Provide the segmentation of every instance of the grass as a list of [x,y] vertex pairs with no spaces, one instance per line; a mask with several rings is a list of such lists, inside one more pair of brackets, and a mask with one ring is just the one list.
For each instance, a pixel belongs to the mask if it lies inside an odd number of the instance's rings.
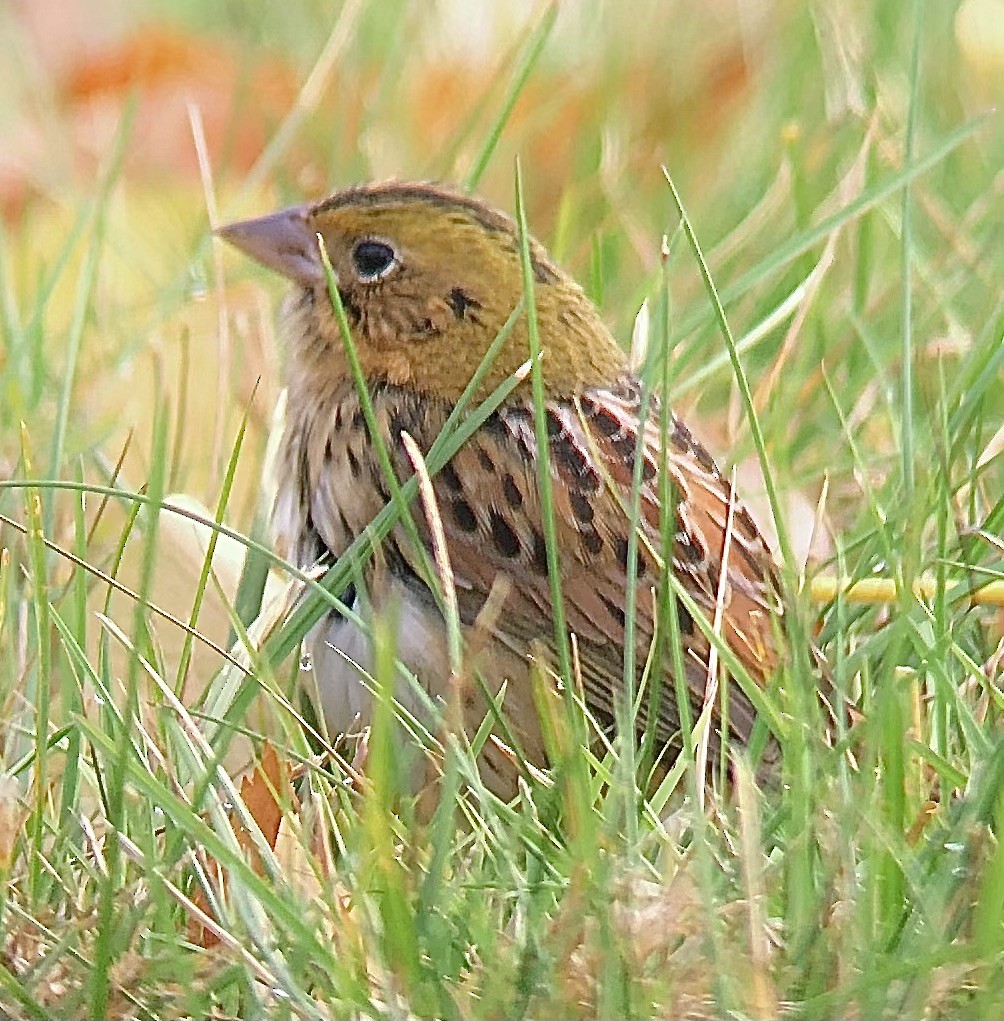
[[[156,136],[189,116],[148,67],[117,90],[70,91],[66,71],[35,58],[29,24],[12,23],[2,109],[14,147],[41,133],[33,176],[0,179],[0,639],[1,1006],[10,1016],[588,1016],[995,1017],[1004,1009],[1002,634],[999,610],[972,606],[958,593],[1004,579],[1002,465],[1001,143],[997,76],[955,37],[952,5],[745,6],[737,23],[677,3],[543,8],[465,35],[447,5],[347,3],[338,15],[309,0],[255,12],[151,2],[128,11],[128,31],[165,17],[206,58],[173,70],[199,99],[207,143],[201,164],[156,149]],[[520,217],[587,286],[626,345],[641,302],[648,300],[647,389],[665,394],[738,479],[762,524],[776,514],[795,650],[760,702],[783,750],[782,784],[763,789],[740,752],[729,796],[703,790],[695,775],[701,723],[663,785],[643,796],[633,778],[654,749],[618,741],[583,755],[576,738],[588,724],[574,682],[574,646],[562,658],[567,705],[538,692],[554,768],[529,775],[512,805],[499,802],[480,784],[472,760],[495,720],[461,741],[442,721],[404,721],[443,775],[435,806],[404,795],[392,638],[378,628],[373,686],[377,706],[364,769],[317,753],[326,738],[306,732],[298,698],[300,637],[357,579],[359,565],[419,493],[414,478],[323,580],[302,574],[261,541],[268,504],[267,438],[279,386],[278,282],[211,251],[204,189],[226,215],[261,212],[353,179],[392,175],[463,180]],[[861,716],[826,745],[814,701],[810,635]],[[476,379],[425,463],[434,475],[516,383],[480,401]],[[894,582],[893,603],[809,599],[815,575]],[[672,578],[665,576],[660,656],[679,657]],[[265,574],[268,607],[307,591],[294,611],[254,619]],[[238,779],[269,745],[278,751],[276,770]],[[731,684],[743,683],[741,667],[723,644]],[[88,136],[110,120],[115,137]],[[532,273],[524,309],[533,322]]]

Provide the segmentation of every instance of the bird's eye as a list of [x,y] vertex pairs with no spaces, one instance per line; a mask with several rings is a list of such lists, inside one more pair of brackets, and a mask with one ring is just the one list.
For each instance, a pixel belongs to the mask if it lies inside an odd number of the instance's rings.
[[359,278],[365,282],[372,282],[381,279],[397,264],[397,257],[393,248],[385,242],[371,239],[367,239],[358,242],[352,252],[352,261]]

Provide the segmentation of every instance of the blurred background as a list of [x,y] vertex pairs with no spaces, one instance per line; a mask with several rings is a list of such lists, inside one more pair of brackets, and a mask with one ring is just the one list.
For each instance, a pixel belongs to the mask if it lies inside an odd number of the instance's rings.
[[[626,344],[639,307],[659,279],[661,238],[677,226],[662,164],[681,190],[746,358],[763,424],[804,556],[823,479],[830,480],[826,522],[851,536],[861,513],[861,471],[878,486],[898,462],[896,397],[902,308],[900,191],[875,194],[904,167],[915,48],[919,60],[910,145],[917,159],[945,148],[913,185],[914,319],[920,420],[934,379],[950,376],[1000,326],[1003,182],[1000,119],[991,117],[956,146],[945,141],[1004,97],[1004,0],[923,3],[769,0],[638,0],[630,5],[568,0],[555,8],[525,0],[217,2],[181,0],[9,0],[0,10],[0,312],[0,477],[20,470],[19,422],[26,422],[37,475],[143,487],[158,442],[169,460],[167,487],[194,507],[215,507],[243,415],[249,425],[224,519],[245,532],[263,514],[262,459],[281,380],[282,346],[273,326],[283,285],[211,241],[210,223],[266,212],[371,177],[436,178],[467,183],[502,208],[513,209],[513,156],[523,160],[532,228],[587,288]],[[754,501],[759,484],[731,372],[692,256],[681,242],[670,264],[676,405],[725,464],[737,463]],[[207,536],[187,523],[164,518],[154,581],[155,601],[187,618]],[[223,542],[214,562],[220,589],[211,588],[197,626],[219,642],[230,628],[222,596],[234,593],[243,555],[239,543]],[[91,559],[106,566],[114,560],[128,511],[87,499]],[[788,243],[858,201],[868,215],[837,217],[834,232],[792,253]],[[67,538],[74,501],[46,493],[51,536]],[[1003,408],[991,398],[970,455],[991,450]],[[120,577],[134,585],[139,568],[127,546]],[[0,492],[0,510],[17,515],[22,497]],[[853,433],[867,463],[855,463],[843,430]],[[182,636],[166,627],[160,637],[169,656]],[[833,548],[825,534],[815,540],[817,558]],[[826,383],[840,395],[843,427]]]

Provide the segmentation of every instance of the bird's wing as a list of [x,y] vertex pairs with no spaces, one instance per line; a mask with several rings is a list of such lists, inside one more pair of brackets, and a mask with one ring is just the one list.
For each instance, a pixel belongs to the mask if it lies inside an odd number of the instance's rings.
[[[622,686],[630,499],[636,451],[644,455],[637,559],[636,638],[639,664],[643,664],[652,639],[655,621],[653,586],[658,584],[661,554],[658,489],[660,434],[656,402],[641,426],[638,385],[629,380],[609,389],[590,391],[574,402],[551,401],[547,408],[547,428],[561,583],[568,629],[576,635],[587,703],[606,719],[613,716],[615,693]],[[547,643],[553,638],[550,585],[537,479],[537,454],[532,407],[524,401],[505,405],[433,480],[462,609],[468,621],[477,613],[500,572],[513,582],[496,625],[502,635],[525,646],[534,639]],[[707,453],[674,416],[669,427],[667,462],[677,503],[672,561],[676,575],[711,621],[718,593],[731,489]],[[722,634],[754,677],[763,678],[775,663],[775,620],[780,611],[770,554],[747,511],[734,502],[723,605]],[[702,703],[707,676],[708,640],[683,606],[678,604],[688,685],[695,705]],[[730,688],[729,727],[741,738],[749,737],[756,710],[735,683]],[[679,728],[674,697],[661,698],[657,733],[666,740]]]

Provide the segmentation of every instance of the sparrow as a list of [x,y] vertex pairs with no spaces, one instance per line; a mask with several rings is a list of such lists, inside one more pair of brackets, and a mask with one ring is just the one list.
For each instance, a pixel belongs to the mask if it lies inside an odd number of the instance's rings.
[[[499,332],[525,295],[519,233],[512,218],[467,194],[434,184],[389,182],[347,188],[322,201],[220,228],[222,238],[293,283],[280,317],[286,346],[287,416],[279,456],[275,527],[280,544],[303,569],[342,555],[392,497],[372,441],[330,296],[319,241],[325,247],[381,434],[401,482],[415,471],[401,436],[406,432],[427,453]],[[636,661],[640,677],[657,623],[654,597],[663,558],[709,621],[720,613],[720,634],[753,678],[764,685],[778,662],[783,613],[774,562],[757,526],[709,454],[680,419],[671,413],[667,445],[675,528],[671,550],[662,549],[660,525],[660,398],[643,399],[642,384],[592,301],[534,238],[530,240],[561,589],[586,705],[597,722],[610,725],[624,685],[625,604],[635,458],[642,457],[636,561]],[[501,713],[527,761],[547,765],[529,671],[537,649],[555,649],[550,583],[538,482],[538,450],[530,382],[522,381],[432,480],[465,634],[478,646],[474,666],[493,695],[506,685]],[[305,638],[326,722],[332,733],[344,733],[370,718],[373,659],[369,623],[382,613],[393,622],[397,656],[433,699],[446,700],[451,675],[445,618],[424,569],[432,553],[432,530],[417,504],[412,512],[422,551],[400,522],[382,544],[353,603],[365,626],[332,612]],[[695,720],[708,689],[710,642],[685,605],[677,600],[685,679]],[[520,314],[481,385],[484,395],[520,371],[530,356],[527,316]],[[503,743],[488,741],[478,763],[487,786],[504,797],[513,794],[517,770]],[[679,745],[680,717],[668,654],[654,728],[660,745]],[[727,724],[731,741],[748,741],[757,712],[737,682],[729,684]],[[464,726],[473,733],[489,711],[480,687],[470,686],[464,701]],[[494,588],[504,580],[504,600],[490,617],[487,641],[479,615]],[[422,699],[406,686],[397,693],[405,707],[420,714]]]

